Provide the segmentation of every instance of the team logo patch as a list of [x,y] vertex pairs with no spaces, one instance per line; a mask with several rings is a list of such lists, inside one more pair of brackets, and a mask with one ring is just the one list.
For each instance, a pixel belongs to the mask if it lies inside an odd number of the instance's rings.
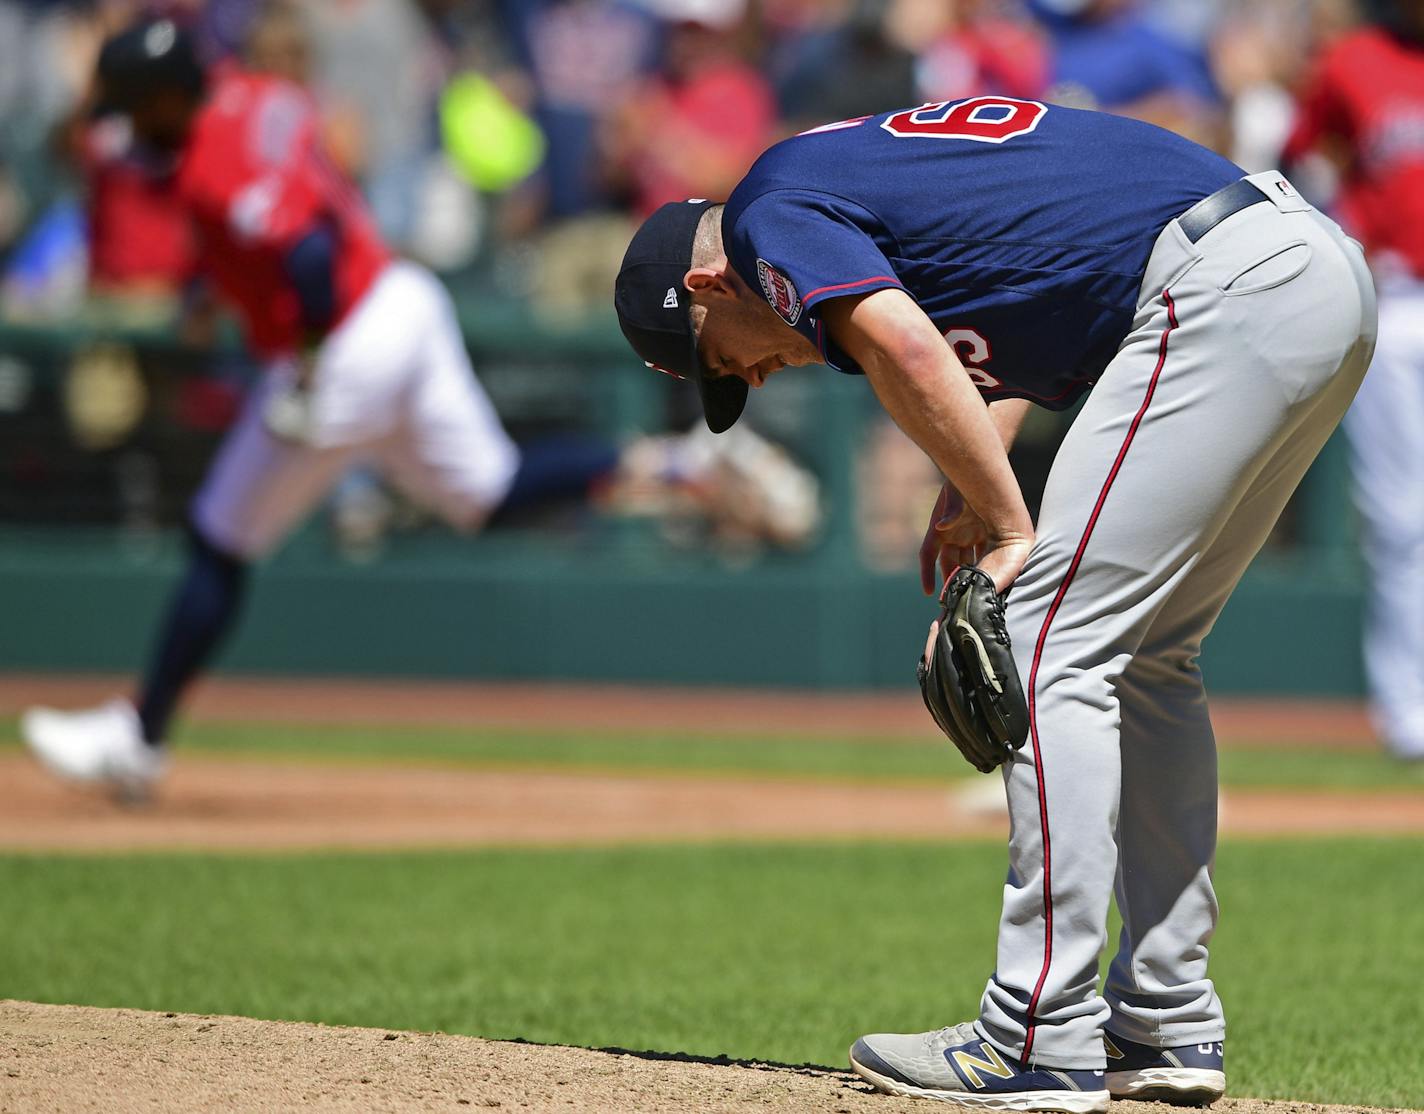
[[800,297],[794,285],[786,275],[770,264],[759,258],[757,262],[758,275],[761,287],[769,303],[788,324],[793,326],[798,322],[802,309]]

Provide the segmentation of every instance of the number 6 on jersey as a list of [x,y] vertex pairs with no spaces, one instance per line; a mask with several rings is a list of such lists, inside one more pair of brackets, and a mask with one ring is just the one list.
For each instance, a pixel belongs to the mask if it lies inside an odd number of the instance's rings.
[[945,331],[943,335],[964,367],[975,386],[981,389],[996,389],[1003,386],[1002,381],[985,371],[982,367],[992,356],[992,350],[988,340],[974,328],[956,327]]

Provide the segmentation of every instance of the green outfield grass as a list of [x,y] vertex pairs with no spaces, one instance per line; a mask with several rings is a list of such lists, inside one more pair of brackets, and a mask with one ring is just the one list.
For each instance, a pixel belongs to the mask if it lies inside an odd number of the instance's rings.
[[[1004,868],[1002,849],[973,845],[752,846],[261,857],[164,855],[96,858],[11,856],[0,858],[0,997],[476,1033],[491,1037],[837,1065],[859,1031],[929,1028],[970,1017],[992,962],[995,920]],[[1413,839],[1233,843],[1222,850],[1218,874],[1224,917],[1213,967],[1231,1018],[1228,1057],[1232,1093],[1424,1108],[1420,971],[1424,966],[1424,845]]]
[[[921,740],[793,737],[724,737],[694,732],[688,734],[524,731],[481,728],[342,726],[228,723],[194,723],[181,728],[178,751],[312,759],[442,762],[494,767],[549,767],[582,769],[919,781],[968,777],[974,774],[947,742],[928,734]],[[1241,787],[1324,788],[1368,789],[1424,786],[1424,762],[1405,766],[1375,749],[1352,750],[1325,748],[1276,749],[1236,748],[1228,738],[1222,744],[1221,775],[1224,784]],[[12,720],[2,735],[12,746],[17,734]]]

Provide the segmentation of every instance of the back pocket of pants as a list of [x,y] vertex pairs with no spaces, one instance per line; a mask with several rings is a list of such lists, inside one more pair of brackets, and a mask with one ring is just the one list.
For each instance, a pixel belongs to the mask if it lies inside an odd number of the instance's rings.
[[1237,296],[1260,292],[1279,286],[1298,276],[1308,265],[1312,256],[1311,248],[1305,241],[1299,240],[1273,249],[1267,254],[1249,264],[1238,273],[1220,286],[1221,292],[1228,296]]

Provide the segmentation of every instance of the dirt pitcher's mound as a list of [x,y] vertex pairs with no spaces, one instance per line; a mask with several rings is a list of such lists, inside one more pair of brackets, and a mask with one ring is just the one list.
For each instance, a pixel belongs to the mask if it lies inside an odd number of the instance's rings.
[[[888,1114],[926,1111],[925,1103],[876,1095],[851,1074],[806,1068],[699,1061],[651,1054],[595,1052],[583,1049],[487,1041],[474,1038],[203,1016],[0,1001],[0,1112],[81,1111],[321,1111],[403,1112],[501,1108],[506,1109],[617,1112],[780,1111]],[[1232,1099],[1214,1108],[1223,1114],[1324,1114],[1362,1108]],[[1117,1103],[1113,1114],[1159,1114],[1160,1108],[1138,1103]]]

